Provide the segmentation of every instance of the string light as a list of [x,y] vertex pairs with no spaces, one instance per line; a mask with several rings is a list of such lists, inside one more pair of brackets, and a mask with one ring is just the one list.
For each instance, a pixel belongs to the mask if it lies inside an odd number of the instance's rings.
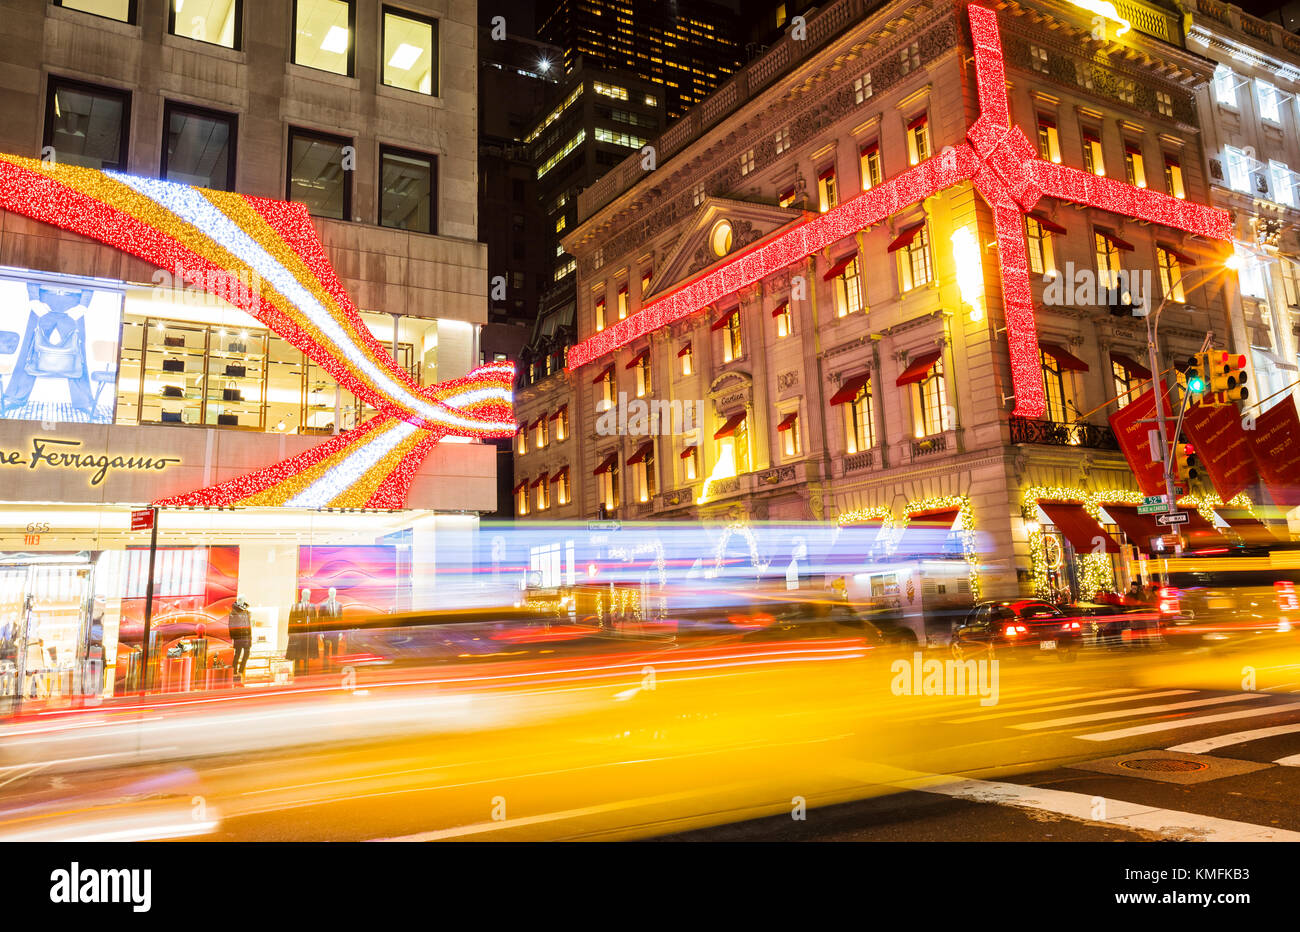
[[999,270],[1015,400],[1014,415],[1039,419],[1046,408],[1022,216],[1046,195],[1223,241],[1231,239],[1231,216],[1226,212],[1043,160],[1020,128],[1011,126],[1006,88],[1005,62],[995,11],[972,4],[968,8],[973,43],[980,115],[967,131],[967,144],[952,147],[831,210],[745,250],[724,265],[653,302],[635,314],[569,348],[565,368],[571,372],[643,336],[704,310],[724,297],[958,183],[970,180],[993,211],[999,252]]

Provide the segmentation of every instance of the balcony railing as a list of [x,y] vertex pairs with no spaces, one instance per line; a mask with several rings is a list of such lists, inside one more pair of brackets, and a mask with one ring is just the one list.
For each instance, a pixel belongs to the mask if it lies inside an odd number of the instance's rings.
[[911,441],[912,457],[916,458],[948,450],[947,437],[944,433],[929,437]]
[[1118,450],[1119,446],[1113,432],[1108,426],[1083,423],[1066,423],[1013,417],[1010,422],[1012,443],[1026,443],[1057,446],[1075,446],[1089,449]]
[[872,449],[846,456],[844,460],[844,469],[845,473],[870,468],[873,464],[874,458]]

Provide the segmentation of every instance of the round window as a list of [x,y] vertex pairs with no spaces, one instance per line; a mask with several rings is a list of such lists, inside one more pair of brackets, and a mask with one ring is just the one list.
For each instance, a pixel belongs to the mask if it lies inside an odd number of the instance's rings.
[[731,223],[725,220],[720,220],[713,228],[710,238],[711,247],[716,256],[724,256],[730,252],[733,240]]

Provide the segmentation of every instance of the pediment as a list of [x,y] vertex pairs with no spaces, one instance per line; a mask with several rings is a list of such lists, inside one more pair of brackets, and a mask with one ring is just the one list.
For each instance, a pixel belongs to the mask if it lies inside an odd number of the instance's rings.
[[[804,210],[710,196],[700,206],[676,245],[655,271],[650,287],[651,299],[701,273],[729,261],[747,248],[805,216]],[[730,224],[732,235],[731,249],[721,257],[715,253],[712,241],[715,230],[723,220]]]

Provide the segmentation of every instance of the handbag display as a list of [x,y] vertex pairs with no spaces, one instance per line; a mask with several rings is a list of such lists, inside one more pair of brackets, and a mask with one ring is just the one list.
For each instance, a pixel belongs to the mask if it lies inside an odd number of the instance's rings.
[[177,386],[169,386],[162,386],[161,396],[169,398],[183,398],[184,394],[183,389]]
[[238,416],[234,414],[219,414],[217,422],[219,426],[238,426]]
[[85,363],[85,356],[81,333],[74,330],[63,344],[54,344],[36,327],[32,349],[25,364],[26,374],[39,378],[44,377],[75,379],[82,376]]
[[166,372],[185,372],[185,365],[184,360],[166,359],[162,361],[162,370]]
[[242,393],[239,389],[233,388],[223,388],[222,393],[222,401],[235,402],[243,401]]
[[228,376],[241,378],[246,376],[246,367],[242,365],[227,364],[225,368],[225,375]]
[[183,348],[185,345],[185,340],[183,336],[172,336],[168,335],[164,337],[164,346],[174,348]]
[[178,423],[182,421],[181,411],[164,411],[161,412],[161,421],[169,423]]

